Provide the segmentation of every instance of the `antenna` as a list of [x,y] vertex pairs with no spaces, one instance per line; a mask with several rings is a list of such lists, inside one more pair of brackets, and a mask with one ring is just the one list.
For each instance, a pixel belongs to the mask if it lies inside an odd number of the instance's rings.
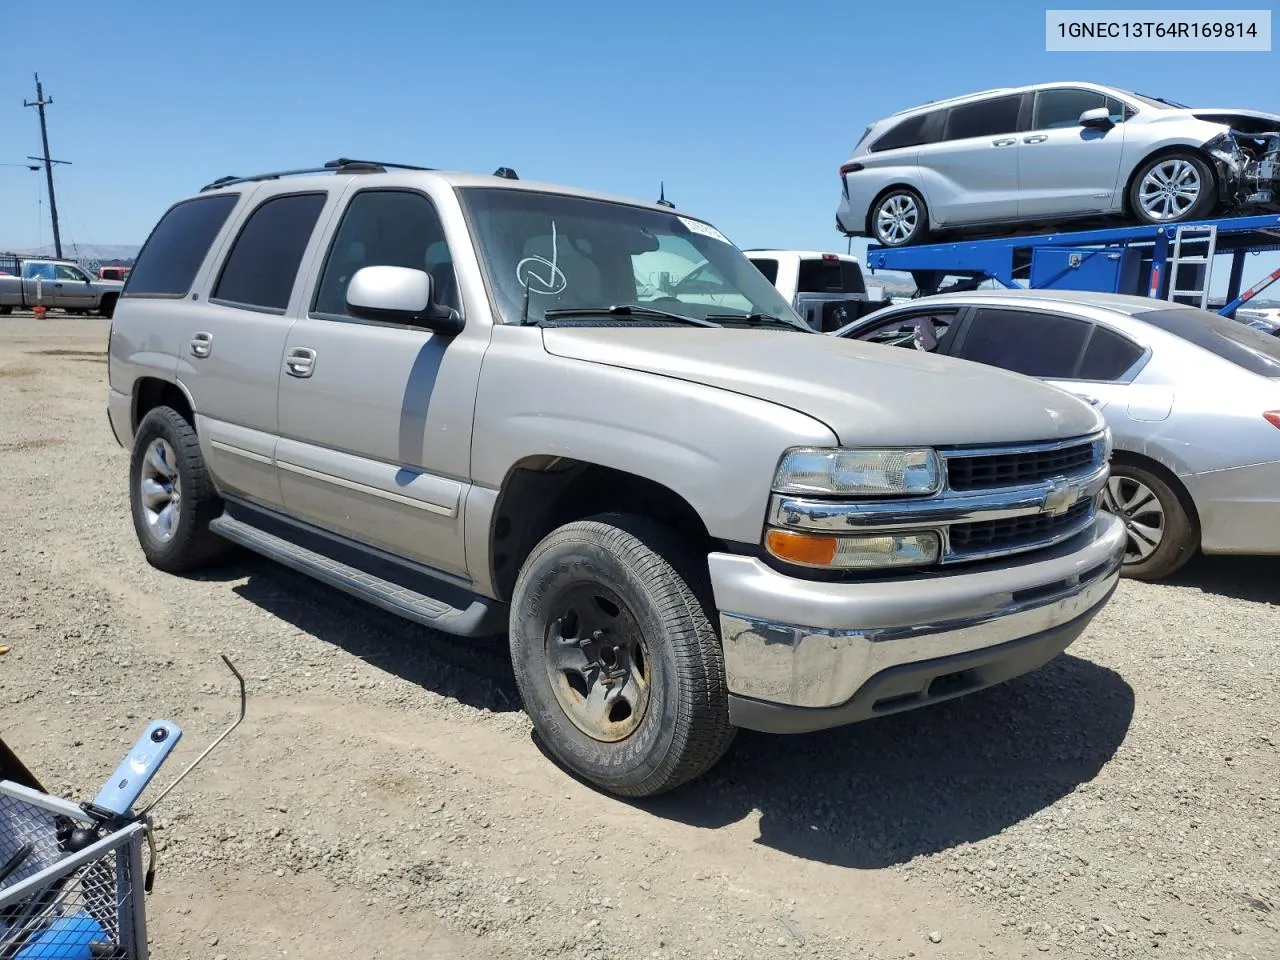
[[668,201],[665,197],[665,185],[663,181],[660,181],[660,196],[656,203],[659,205],[674,209],[675,207],[674,203]]

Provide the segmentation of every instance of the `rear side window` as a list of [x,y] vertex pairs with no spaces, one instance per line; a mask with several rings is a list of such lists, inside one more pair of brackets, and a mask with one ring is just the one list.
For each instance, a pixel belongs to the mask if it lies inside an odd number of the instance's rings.
[[1082,359],[1076,379],[1100,381],[1114,381],[1123,375],[1142,355],[1142,348],[1125,337],[1107,328],[1095,325]]
[[937,111],[929,113],[920,114],[906,118],[880,136],[868,149],[872,152],[922,145],[937,140],[941,125],[941,113]]
[[144,244],[127,279],[122,295],[134,297],[153,296],[181,297],[187,294],[213,242],[239,198],[239,194],[219,194],[182,201],[170,208],[162,217]]
[[775,259],[765,259],[751,259],[750,261],[765,277],[772,284],[776,284],[779,268],[779,261]]
[[304,252],[327,197],[324,192],[278,196],[264,201],[250,215],[232,246],[210,300],[278,312],[286,311]]
[[1223,316],[1195,308],[1176,308],[1144,312],[1134,317],[1181,338],[1221,358],[1255,374],[1272,378],[1280,378],[1280,339]]
[[1001,309],[981,309],[972,317],[957,355],[965,359],[998,367],[1025,375],[1044,378],[1067,379],[1073,378],[1091,328],[1088,322],[1053,314]]
[[1022,99],[1019,94],[985,100],[950,108],[946,129],[946,139],[955,140],[987,136],[997,136],[1016,132]]

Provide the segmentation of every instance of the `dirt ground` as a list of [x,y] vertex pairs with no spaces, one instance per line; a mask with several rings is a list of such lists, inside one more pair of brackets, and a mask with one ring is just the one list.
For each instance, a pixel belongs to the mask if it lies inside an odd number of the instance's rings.
[[0,733],[52,792],[88,800],[152,716],[177,720],[186,733],[158,784],[177,774],[235,714],[234,683],[217,654],[230,655],[249,682],[248,719],[157,811],[162,851],[148,915],[155,958],[665,958],[939,958],[1140,957],[1274,960],[1280,953],[1280,707],[1280,560],[1199,560],[1170,585],[1125,584],[1082,640],[1040,672],[967,699],[822,734],[787,739],[742,734],[728,759],[702,782],[658,800],[626,804],[572,780],[541,753],[520,708],[503,645],[448,641],[251,556],[197,578],[166,577],[144,563],[129,521],[125,456],[106,420],[106,320],[0,318],[0,646]]

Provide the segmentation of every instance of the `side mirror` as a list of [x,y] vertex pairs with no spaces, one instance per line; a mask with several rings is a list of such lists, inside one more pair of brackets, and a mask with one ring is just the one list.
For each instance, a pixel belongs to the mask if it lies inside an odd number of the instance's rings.
[[364,319],[386,321],[424,328],[444,334],[455,334],[461,331],[463,324],[456,311],[434,302],[432,276],[423,270],[393,266],[378,265],[360,268],[348,283],[346,298],[347,311],[353,316]]
[[1090,109],[1085,111],[1080,115],[1079,122],[1082,127],[1097,129],[1109,129],[1115,125],[1111,118],[1108,110],[1105,106]]

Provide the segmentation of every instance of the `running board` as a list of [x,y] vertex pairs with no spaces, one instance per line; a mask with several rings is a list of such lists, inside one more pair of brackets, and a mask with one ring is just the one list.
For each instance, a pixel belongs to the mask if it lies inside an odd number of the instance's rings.
[[462,607],[390,581],[261,529],[249,523],[224,514],[210,521],[209,530],[245,548],[399,616],[446,633],[459,636],[488,636],[505,631],[505,618],[497,603],[473,594],[469,605]]

